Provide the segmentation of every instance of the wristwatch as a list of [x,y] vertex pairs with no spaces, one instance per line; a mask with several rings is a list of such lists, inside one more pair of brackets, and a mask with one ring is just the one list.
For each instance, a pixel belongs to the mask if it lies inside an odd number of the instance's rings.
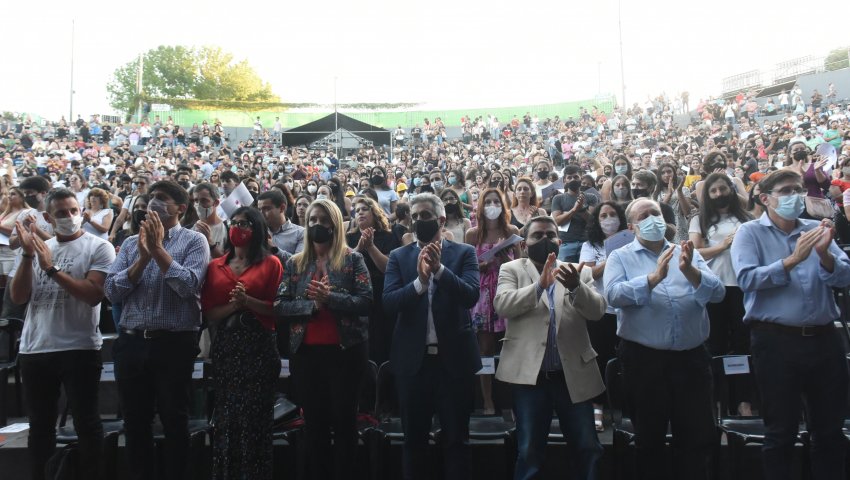
[[52,278],[52,276],[60,271],[60,270],[55,267],[56,266],[50,266],[52,267],[45,272],[47,276]]

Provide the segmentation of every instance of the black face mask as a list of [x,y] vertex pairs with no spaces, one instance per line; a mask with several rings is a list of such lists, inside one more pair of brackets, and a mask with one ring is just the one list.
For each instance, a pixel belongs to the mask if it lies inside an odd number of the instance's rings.
[[799,161],[805,160],[809,154],[805,151],[802,150],[794,152],[793,157],[794,160]]
[[646,197],[650,194],[649,193],[647,189],[639,189],[633,188],[632,191],[633,198],[637,199],[638,198],[642,197]]
[[135,210],[133,213],[133,221],[136,225],[140,225],[142,221],[146,220],[147,212],[144,208],[140,210]]
[[580,189],[581,192],[584,192],[590,189],[592,187],[588,186],[581,186]]
[[548,179],[550,172],[548,171],[538,171],[537,174],[538,178],[542,180],[544,180]]
[[332,239],[332,231],[331,229],[320,224],[315,224],[317,225],[310,226],[308,233],[312,242],[319,244],[324,244],[328,242]]
[[39,204],[39,201],[37,195],[26,195],[24,198],[25,203],[31,207],[32,208],[37,208]]
[[453,204],[447,203],[444,207],[447,215],[456,215],[456,216],[460,214],[460,208],[458,204]]
[[385,181],[385,177],[376,175],[371,177],[371,184],[376,186],[383,185]]
[[496,181],[491,181],[489,182],[489,186],[492,188],[500,188],[502,183],[502,180],[494,180]]
[[426,243],[432,241],[438,233],[440,227],[438,219],[432,219],[430,220],[417,220],[414,224],[414,230],[416,234],[417,240]]
[[545,264],[550,253],[558,253],[559,247],[556,241],[547,239],[542,239],[536,243],[527,246],[528,256],[532,261],[538,264]]
[[730,204],[732,199],[732,195],[723,195],[710,200],[716,208],[722,209],[728,207]]
[[579,180],[575,180],[568,182],[567,187],[569,190],[574,191],[579,191],[579,190],[581,186],[581,181]]
[[178,184],[183,188],[187,190],[189,189],[189,182],[185,181],[178,182]]

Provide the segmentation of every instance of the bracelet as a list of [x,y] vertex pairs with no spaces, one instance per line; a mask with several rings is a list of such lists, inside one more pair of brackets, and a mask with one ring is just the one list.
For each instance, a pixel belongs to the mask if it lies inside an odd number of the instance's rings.
[[22,253],[21,255],[23,258],[32,259],[36,257],[34,255]]

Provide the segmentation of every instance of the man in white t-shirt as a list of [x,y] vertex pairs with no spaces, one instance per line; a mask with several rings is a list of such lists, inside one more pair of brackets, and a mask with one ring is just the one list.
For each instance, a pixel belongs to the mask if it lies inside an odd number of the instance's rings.
[[[31,472],[44,472],[46,463],[55,449],[56,437],[57,406],[62,386],[73,415],[74,426],[78,436],[80,478],[99,478],[99,466],[102,453],[102,427],[98,407],[98,386],[102,366],[101,353],[102,340],[98,327],[100,319],[100,303],[104,295],[103,287],[107,273],[115,258],[115,251],[108,242],[81,230],[82,217],[75,193],[66,189],[58,189],[51,192],[45,201],[47,218],[57,236],[46,241],[36,234],[39,230],[34,224],[27,229],[20,220],[16,225],[21,245],[21,252],[11,273],[10,298],[16,304],[28,304],[18,359],[21,370],[30,424],[28,443]],[[31,478],[44,478],[37,473]]]

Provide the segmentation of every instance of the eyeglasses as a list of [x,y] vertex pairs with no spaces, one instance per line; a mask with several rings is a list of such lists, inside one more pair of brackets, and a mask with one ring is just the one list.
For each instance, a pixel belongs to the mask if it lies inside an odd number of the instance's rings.
[[802,187],[798,186],[787,186],[779,190],[772,190],[770,194],[775,194],[778,196],[786,196],[794,194],[801,194],[805,191]]
[[237,227],[241,229],[248,229],[252,228],[253,224],[251,221],[245,220],[238,220],[240,221],[235,221],[231,222],[231,225]]

